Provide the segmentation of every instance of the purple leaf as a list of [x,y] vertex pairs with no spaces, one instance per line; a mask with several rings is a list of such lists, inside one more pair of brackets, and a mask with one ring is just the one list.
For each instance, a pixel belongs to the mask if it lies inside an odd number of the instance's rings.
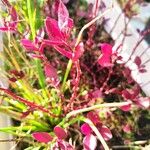
[[64,129],[58,126],[57,125],[54,129],[54,132],[56,136],[60,139],[65,139],[67,136],[67,134]]
[[35,45],[34,43],[27,39],[22,39],[21,42],[24,47],[28,50],[32,50],[35,51],[33,50],[38,51],[38,49]]
[[95,112],[90,112],[87,114],[87,118],[89,118],[95,125],[100,123],[100,119],[97,113]]
[[46,30],[48,34],[50,39],[60,40],[64,39],[60,30],[58,26],[58,22],[56,20],[49,17],[47,17],[45,23]]
[[139,67],[141,64],[141,58],[138,56],[137,55],[134,61],[135,64]]
[[147,70],[142,68],[143,69],[139,69],[140,74],[141,73],[143,73],[147,72]]
[[131,107],[131,103],[127,104],[123,106],[120,107],[120,109],[126,112],[126,111],[130,111]]
[[112,50],[112,46],[110,44],[104,43],[102,45],[101,43],[101,48],[102,56],[98,59],[98,63],[103,67],[111,67],[113,65],[111,61]]
[[112,66],[111,59],[110,57],[107,57],[105,55],[101,56],[98,60],[99,65],[101,65],[103,67],[111,67]]
[[126,90],[123,90],[122,92],[122,96],[126,99],[131,99],[132,95]]
[[112,46],[111,45],[107,43],[104,43],[100,45],[101,47],[101,52],[108,57],[110,57],[112,53]]
[[142,108],[145,108],[146,109],[150,107],[150,98],[148,97],[141,97],[139,98],[135,101],[138,106]]
[[38,141],[39,142],[47,143],[53,140],[53,137],[49,134],[46,132],[34,132],[32,135],[34,139]]
[[73,19],[69,18],[68,21],[68,28],[73,28],[74,24]]
[[104,139],[105,140],[107,141],[111,139],[112,137],[111,131],[110,131],[108,127],[107,129],[107,127],[103,125],[103,127],[102,125],[99,131],[100,132]]
[[65,28],[68,27],[69,14],[67,8],[66,7],[61,0],[59,0],[58,13],[58,24],[59,28],[61,31]]
[[73,146],[71,145],[67,142],[63,140],[59,139],[57,141],[58,147],[62,150],[74,150]]
[[49,79],[54,85],[57,85],[59,83],[59,79],[57,74],[57,70],[51,65],[48,63],[46,63],[44,67],[45,74],[48,82]]
[[138,85],[134,87],[132,91],[132,97],[130,98],[134,99],[140,94],[140,90],[141,90],[139,85]]
[[72,53],[68,51],[67,51],[64,49],[58,46],[54,46],[55,49],[61,54],[70,59],[72,58]]
[[90,127],[87,123],[84,123],[81,127],[81,132],[85,135],[89,135],[92,131]]
[[102,98],[102,92],[99,90],[94,90],[96,91],[92,91],[90,94],[91,97],[89,98]]
[[86,136],[85,136],[83,140],[83,142],[84,150],[95,150],[97,145],[97,140],[95,136],[91,134],[90,134]]

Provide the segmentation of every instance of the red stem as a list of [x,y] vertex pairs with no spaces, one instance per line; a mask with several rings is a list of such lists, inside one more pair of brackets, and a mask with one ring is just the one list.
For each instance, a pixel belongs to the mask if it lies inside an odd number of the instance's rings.
[[11,97],[16,101],[22,102],[23,103],[28,106],[32,108],[35,108],[40,110],[45,113],[50,114],[48,115],[55,117],[59,117],[55,115],[50,112],[48,112],[50,111],[46,109],[42,106],[35,104],[37,103],[31,102],[29,101],[19,96],[18,96],[9,90],[8,89],[0,88],[0,90],[4,92],[4,93],[9,95]]

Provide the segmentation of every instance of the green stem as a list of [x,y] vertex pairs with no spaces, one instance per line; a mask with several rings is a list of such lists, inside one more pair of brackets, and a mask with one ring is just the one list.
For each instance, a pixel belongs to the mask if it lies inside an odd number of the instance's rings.
[[[131,102],[120,102],[118,103],[109,103],[99,104],[89,107],[85,108],[72,111],[66,115],[66,117],[58,124],[61,126],[63,126],[68,121],[70,117],[78,115],[78,114],[94,110],[106,107],[108,108],[109,107],[120,107],[126,105],[131,104]],[[82,120],[82,117],[81,118]]]
[[[35,23],[36,19],[35,21],[36,15],[36,11],[34,11],[33,7],[34,9],[34,4],[32,3],[35,3],[30,0],[27,0],[27,4],[28,12],[29,22],[32,34],[32,40],[34,40],[36,35],[36,30]],[[41,62],[40,60],[36,59],[35,62],[38,74],[39,79],[39,83],[42,88],[44,89],[45,87],[45,77],[42,69]]]
[[46,85],[45,84],[45,78],[42,68],[41,64],[41,60],[37,59],[35,59],[35,62],[38,74],[39,79],[39,83],[42,89],[43,88],[44,89]]
[[34,20],[36,20],[32,17],[36,17],[32,14],[34,14],[32,6],[31,2],[32,4],[32,1],[31,0],[27,0],[27,4],[28,12],[29,22],[32,34],[32,39],[34,39],[36,34],[35,31],[35,25]]
[[[92,20],[90,22],[83,26],[78,35],[75,45],[75,47],[80,43],[82,36],[83,32],[89,27],[93,24],[98,20],[107,14],[110,10],[110,8],[105,11],[105,12],[100,15],[99,15]],[[63,81],[61,91],[63,91],[64,93],[65,89],[64,90],[66,82],[67,79],[72,66],[72,60],[70,59],[68,63],[67,67]],[[75,48],[74,49],[75,51]]]
[[72,116],[77,115],[77,114],[86,112],[101,108],[106,107],[120,107],[125,105],[132,104],[129,102],[121,102],[117,103],[109,103],[99,104],[89,107],[81,109],[75,110],[71,112],[66,115],[66,119],[68,119]]
[[70,59],[68,63],[66,71],[64,76],[62,85],[61,90],[62,91],[64,92],[65,91],[65,87],[68,76],[72,66],[72,62],[73,63],[71,59]]

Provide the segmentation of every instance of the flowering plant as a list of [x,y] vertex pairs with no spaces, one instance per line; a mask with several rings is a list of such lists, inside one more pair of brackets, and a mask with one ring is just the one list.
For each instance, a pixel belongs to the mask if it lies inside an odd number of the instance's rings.
[[[134,122],[138,118],[133,118],[136,113],[150,107],[150,98],[145,96],[139,85],[134,80],[131,75],[131,70],[126,66],[126,62],[119,64],[118,62],[123,60],[119,53],[120,47],[116,49],[113,46],[115,41],[111,40],[99,39],[101,36],[96,21],[103,18],[112,7],[100,15],[97,14],[100,7],[99,1],[96,0],[94,5],[86,8],[93,13],[86,14],[83,10],[77,12],[71,8],[72,16],[70,18],[68,10],[64,3],[68,3],[68,7],[71,2],[59,0],[51,1],[20,1],[15,3],[11,3],[7,0],[3,0],[9,14],[4,20],[3,26],[0,29],[1,31],[6,32],[8,46],[4,45],[6,65],[6,74],[9,84],[9,88],[1,86],[0,91],[3,97],[3,101],[7,101],[8,105],[2,103],[0,107],[0,111],[12,117],[15,121],[15,126],[0,128],[0,131],[10,133],[15,136],[15,141],[22,141],[28,143],[26,150],[33,149],[71,150],[78,149],[93,150],[103,148],[107,150],[113,145],[113,138],[120,137],[116,134],[125,133],[121,138],[124,143],[128,140],[130,145],[132,136],[131,129],[135,131]],[[146,71],[140,57],[136,57],[134,61],[140,72],[144,73]],[[82,1],[75,2],[80,9],[81,5],[85,9],[86,5]],[[20,5],[24,7],[19,14]],[[77,16],[76,18],[73,18],[76,12]],[[77,21],[84,17],[83,21]],[[4,16],[8,13],[4,12]],[[77,28],[81,28],[79,32]],[[129,57],[128,62],[132,58]],[[44,10],[41,13],[40,9]],[[105,36],[108,34],[105,31]]]

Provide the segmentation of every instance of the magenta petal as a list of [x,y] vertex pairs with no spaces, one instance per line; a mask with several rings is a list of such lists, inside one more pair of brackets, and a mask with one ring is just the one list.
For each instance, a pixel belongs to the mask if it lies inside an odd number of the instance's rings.
[[90,127],[87,123],[84,123],[81,127],[81,132],[85,135],[89,135],[92,131]]
[[108,129],[107,127],[103,125],[100,129],[99,131],[103,137],[105,141],[106,140],[107,141],[112,138],[112,135],[110,129],[109,131],[109,127]]
[[66,7],[61,0],[59,1],[58,12],[58,25],[60,30],[63,31],[61,30],[65,28],[68,27],[69,14],[67,8]]
[[67,51],[64,49],[58,46],[54,46],[55,49],[61,54],[70,59],[72,58],[72,53],[68,51]]
[[36,45],[29,40],[27,39],[22,39],[21,42],[24,47],[28,50],[33,50],[37,51],[39,49],[35,46]]
[[123,106],[120,107],[120,109],[126,112],[126,111],[130,111],[131,107],[131,103],[127,104]]
[[48,34],[50,39],[54,39],[57,40],[55,39],[59,40],[57,39],[62,40],[63,38],[63,37],[60,30],[58,26],[58,22],[56,20],[49,17],[47,17],[45,22],[46,30]]
[[57,76],[57,71],[53,66],[48,63],[46,63],[44,67],[45,74],[47,79],[51,81],[51,83],[55,85],[56,87],[58,85],[59,81],[58,74]]
[[111,60],[112,50],[112,46],[110,44],[104,43],[102,45],[101,43],[101,48],[102,56],[98,59],[98,63],[103,67],[108,67],[112,66]]
[[104,55],[110,57],[112,53],[112,45],[105,43],[104,43],[99,46],[101,46],[101,50]]
[[107,56],[106,56],[103,54],[98,60],[98,64],[102,66],[103,67],[110,67],[114,64],[111,63],[111,58]]
[[63,140],[59,139],[57,141],[58,147],[62,150],[74,150],[73,146],[71,145],[67,142]]
[[54,129],[54,132],[56,136],[60,139],[65,139],[67,136],[67,134],[64,129],[58,126],[57,125]]
[[73,19],[69,18],[68,21],[68,27],[71,28],[75,25],[74,24]]
[[85,136],[83,140],[83,142],[84,150],[95,150],[97,145],[97,140],[95,136],[91,134],[90,134],[86,136]]
[[53,140],[53,137],[49,134],[46,132],[34,132],[32,135],[34,139],[38,141],[39,142],[47,143]]
[[89,118],[95,125],[101,123],[100,120],[100,118],[96,112],[90,112],[87,114],[87,118]]

